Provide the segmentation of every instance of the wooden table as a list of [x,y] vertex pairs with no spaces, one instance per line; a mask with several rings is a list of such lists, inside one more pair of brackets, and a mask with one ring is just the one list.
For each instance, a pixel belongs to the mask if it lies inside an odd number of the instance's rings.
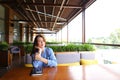
[[44,68],[43,73],[43,75],[37,76],[31,76],[29,75],[30,71],[32,68],[25,67],[15,68],[8,71],[0,80],[120,80],[120,65],[118,64],[111,64],[107,65],[107,64],[105,65],[94,65],[78,66],[68,66],[70,67],[64,66],[59,67],[61,66],[59,66],[55,68]]

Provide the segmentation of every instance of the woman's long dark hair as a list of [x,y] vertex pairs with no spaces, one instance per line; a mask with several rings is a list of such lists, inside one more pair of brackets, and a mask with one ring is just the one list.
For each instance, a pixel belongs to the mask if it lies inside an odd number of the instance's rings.
[[38,44],[38,39],[39,37],[43,38],[43,40],[45,43],[46,45],[46,41],[44,37],[45,36],[39,35],[37,35],[34,40],[33,45],[33,46],[32,50],[31,55],[34,54],[35,54],[36,50],[35,46],[39,45]]

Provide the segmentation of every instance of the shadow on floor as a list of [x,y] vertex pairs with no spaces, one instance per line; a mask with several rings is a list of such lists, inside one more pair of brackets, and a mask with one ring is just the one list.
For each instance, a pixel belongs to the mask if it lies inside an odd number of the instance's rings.
[[0,77],[1,77],[9,70],[5,68],[0,68]]
[[0,67],[0,79],[5,73],[9,72],[7,71],[9,70],[16,67],[20,67],[24,66],[24,56],[23,58],[22,56],[20,61],[19,58],[17,55],[13,55],[12,65],[9,67]]

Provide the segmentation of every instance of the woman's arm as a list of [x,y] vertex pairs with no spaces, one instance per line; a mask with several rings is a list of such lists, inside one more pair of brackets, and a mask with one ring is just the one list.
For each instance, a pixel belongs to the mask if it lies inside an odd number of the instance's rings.
[[57,60],[52,49],[51,48],[47,48],[48,56],[48,64],[47,65],[51,67],[52,67],[55,66],[53,67],[57,66]]
[[42,57],[41,54],[37,53],[39,54],[35,54],[35,59],[43,62],[46,64],[48,64],[48,60],[47,59]]
[[51,48],[46,48],[45,52],[46,56],[46,58],[42,57],[40,52],[36,54],[35,55],[35,60],[38,60],[44,62],[46,65],[47,66],[53,67],[54,65],[54,67],[57,66],[57,61],[53,51]]

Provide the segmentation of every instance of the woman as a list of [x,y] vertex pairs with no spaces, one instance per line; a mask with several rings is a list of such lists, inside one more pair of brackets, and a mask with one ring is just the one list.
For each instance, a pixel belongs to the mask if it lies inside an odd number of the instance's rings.
[[51,48],[45,47],[46,43],[46,42],[45,38],[41,35],[37,35],[35,38],[33,46],[32,55],[31,53],[32,57],[32,63],[34,68],[39,70],[40,68],[45,67],[56,67],[57,65],[57,61],[53,51]]

